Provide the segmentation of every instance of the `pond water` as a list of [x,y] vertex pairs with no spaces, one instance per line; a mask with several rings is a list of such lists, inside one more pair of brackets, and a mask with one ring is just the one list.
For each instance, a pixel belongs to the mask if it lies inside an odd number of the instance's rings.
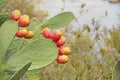
[[[111,28],[113,25],[116,26],[119,24],[120,24],[120,17],[117,16],[120,15],[120,3],[110,3],[106,0],[63,0],[66,2],[62,3],[64,2],[61,0],[41,0],[44,2],[41,4],[36,6],[38,10],[40,7],[40,9],[47,10],[49,12],[50,16],[48,18],[56,14],[60,13],[62,8],[65,10],[62,11],[71,11],[76,15],[74,16],[79,17],[78,20],[80,24],[79,26],[77,23],[74,23],[74,27],[84,26],[82,25],[87,24],[91,26],[91,19],[94,18],[97,20],[101,19],[100,20],[100,25],[102,26],[106,26],[107,28]],[[109,14],[105,17],[101,17],[105,15],[105,13],[107,13]],[[85,8],[81,8],[81,5],[85,6],[83,7]],[[63,4],[65,3],[65,5]],[[63,7],[64,5],[64,8]],[[81,11],[83,12],[80,12]]]

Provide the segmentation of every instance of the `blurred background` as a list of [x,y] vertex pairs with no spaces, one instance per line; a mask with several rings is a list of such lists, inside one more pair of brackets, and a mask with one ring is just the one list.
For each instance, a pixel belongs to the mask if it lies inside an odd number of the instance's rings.
[[[6,6],[3,10],[4,11],[10,12],[14,10],[15,9],[20,9],[22,13],[30,15],[31,18],[36,18],[43,22],[53,16],[61,12],[68,11],[70,11],[74,13],[75,17],[73,21],[67,26],[61,29],[63,31],[63,35],[67,38],[67,42],[65,46],[69,46],[70,47],[72,51],[70,56],[70,59],[68,63],[63,65],[62,64],[58,64],[55,62],[48,66],[43,69],[38,73],[29,76],[30,80],[111,80],[111,74],[116,60],[117,61],[120,57],[120,4],[120,0],[9,0],[8,4]],[[24,76],[27,80],[28,76]],[[119,75],[117,79],[118,80],[119,80]]]

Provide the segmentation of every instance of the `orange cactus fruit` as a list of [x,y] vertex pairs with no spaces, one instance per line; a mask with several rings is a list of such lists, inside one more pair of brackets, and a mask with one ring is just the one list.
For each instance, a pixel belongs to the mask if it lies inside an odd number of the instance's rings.
[[57,47],[60,47],[64,45],[66,41],[66,38],[63,36],[59,37],[61,38],[56,42]]
[[60,55],[56,58],[56,62],[59,63],[64,64],[68,62],[69,61],[69,57],[66,55]]
[[15,9],[17,10],[12,11],[10,18],[13,20],[17,21],[19,18],[21,14],[20,10]]
[[21,27],[25,27],[29,26],[30,22],[30,19],[28,15],[24,15],[20,16],[20,18],[18,20],[18,25]]
[[27,29],[21,29],[23,30],[19,30],[16,32],[16,36],[20,38],[24,37],[27,33],[28,32]]
[[34,36],[34,32],[32,31],[28,31],[26,35],[25,34],[24,38],[29,39],[33,37]]
[[39,33],[41,34],[46,38],[50,38],[51,39],[52,34],[50,29],[49,28],[45,28]]
[[57,50],[59,50],[58,54],[59,52],[59,55],[69,55],[71,53],[71,49],[68,47],[62,47]]
[[59,40],[62,35],[62,31],[61,30],[57,30],[53,33],[52,38],[52,40],[55,42]]

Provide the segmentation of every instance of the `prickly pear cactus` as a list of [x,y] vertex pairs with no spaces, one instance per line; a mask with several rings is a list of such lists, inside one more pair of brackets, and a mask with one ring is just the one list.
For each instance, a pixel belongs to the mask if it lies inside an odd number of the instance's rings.
[[[63,27],[71,22],[71,21],[74,17],[72,13],[70,12],[64,12],[57,15],[51,18],[43,23],[41,23],[37,20],[29,20],[29,17],[22,17],[17,14],[17,12],[16,12],[11,15],[5,14],[7,13],[0,14],[0,80],[19,80],[24,76],[22,75],[34,74],[34,72],[39,71],[44,67],[54,62],[58,54],[58,49],[56,45],[52,40],[44,38],[40,35],[40,31],[44,28],[47,27],[51,29],[55,29]],[[5,1],[7,1],[8,0],[1,0],[0,3],[0,4]],[[0,6],[0,10],[1,10],[4,5],[2,5]],[[5,4],[7,2],[3,3]],[[4,17],[2,16],[3,14],[4,16]],[[18,17],[20,18],[15,18]],[[14,19],[16,20],[13,20]],[[22,30],[23,29],[25,30]]]

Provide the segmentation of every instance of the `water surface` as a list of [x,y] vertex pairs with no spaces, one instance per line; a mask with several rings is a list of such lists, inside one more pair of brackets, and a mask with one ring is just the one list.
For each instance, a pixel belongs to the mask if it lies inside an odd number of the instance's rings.
[[[64,11],[71,11],[76,15],[74,16],[79,17],[78,20],[81,26],[84,26],[82,25],[87,24],[91,26],[91,19],[94,18],[97,20],[101,19],[100,20],[100,25],[102,26],[106,26],[107,28],[111,28],[113,25],[116,26],[119,24],[120,24],[120,17],[118,17],[118,13],[120,16],[120,3],[110,3],[106,0],[65,0],[65,7],[64,4],[62,1],[63,0],[43,0],[43,3],[39,5],[36,6],[38,10],[39,8],[45,10],[47,10],[48,11],[50,15],[49,17],[54,16],[56,14],[60,13],[62,8],[63,8],[64,5]],[[108,14],[106,17],[100,18],[105,15],[106,11]],[[79,25],[75,23],[74,24],[75,27],[79,27]],[[84,8],[81,8],[81,4],[82,6],[83,4],[87,6],[84,6]],[[82,13],[79,12],[82,10]]]

